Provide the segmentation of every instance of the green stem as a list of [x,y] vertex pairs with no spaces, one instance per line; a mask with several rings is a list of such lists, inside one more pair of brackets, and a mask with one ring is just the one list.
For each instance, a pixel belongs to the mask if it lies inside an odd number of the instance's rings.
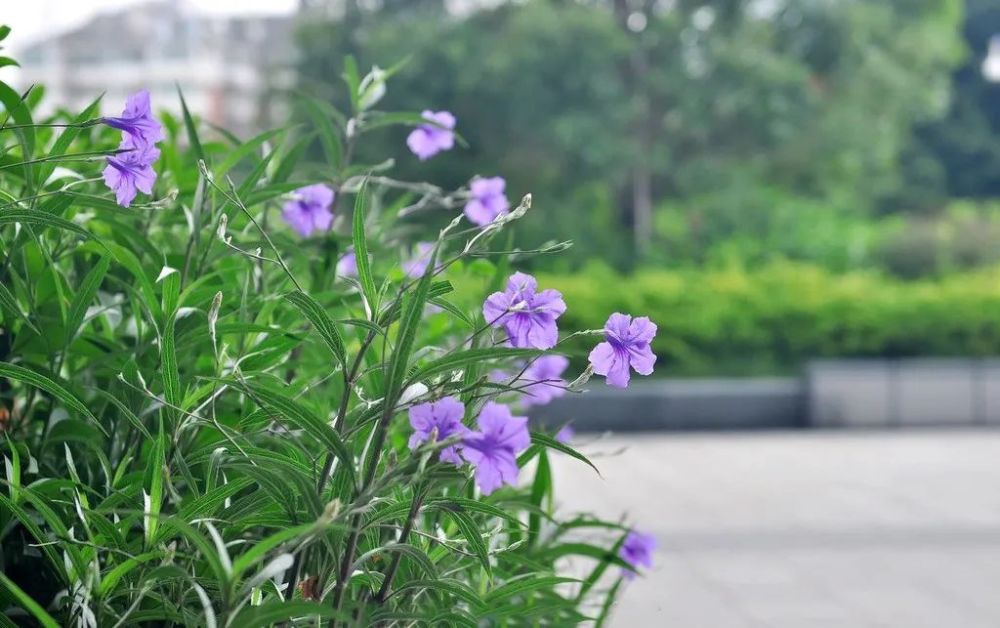
[[[420,485],[414,488],[414,493],[412,503],[398,541],[399,544],[405,544],[411,531],[423,501],[424,495],[424,486]],[[401,552],[396,552],[386,573],[382,586],[378,592],[375,599],[377,603],[382,604],[386,599],[391,588],[392,583],[400,564],[402,557]]]

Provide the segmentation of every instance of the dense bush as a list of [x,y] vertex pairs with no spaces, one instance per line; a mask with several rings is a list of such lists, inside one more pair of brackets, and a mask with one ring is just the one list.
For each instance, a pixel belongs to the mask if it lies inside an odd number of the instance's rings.
[[[658,373],[693,375],[769,373],[791,372],[810,358],[829,357],[976,356],[1000,355],[1000,269],[996,268],[909,282],[871,271],[835,273],[814,265],[784,262],[752,269],[738,268],[714,270],[647,270],[625,277],[597,264],[576,275],[545,275],[538,279],[563,291],[568,307],[563,324],[574,329],[591,329],[603,325],[602,313],[609,310],[646,312],[659,324],[660,332],[653,344],[659,358]],[[580,342],[575,355],[582,356],[586,343]]]
[[[355,145],[390,123],[414,126],[408,146],[423,159],[455,143],[446,115],[430,123],[418,114],[374,112],[388,75],[374,71],[363,79],[349,63],[345,75],[352,110],[345,116],[319,101],[301,99],[313,122],[267,132],[244,142],[224,133],[208,138],[192,115],[165,119],[163,136],[139,93],[119,118],[100,118],[98,101],[78,115],[60,114],[36,124],[31,115],[40,90],[25,98],[0,82],[0,411],[4,468],[0,483],[0,625],[86,626],[455,625],[573,625],[589,617],[603,622],[624,578],[649,565],[653,539],[586,514],[557,517],[548,456],[583,457],[559,437],[529,430],[524,412],[531,402],[578,389],[594,370],[619,383],[624,375],[612,345],[631,348],[631,367],[647,373],[653,368],[648,341],[656,329],[641,318],[609,331],[593,367],[571,384],[562,379],[563,357],[542,354],[556,345],[561,299],[513,270],[507,227],[531,208],[529,200],[488,222],[506,201],[496,180],[456,191],[390,178],[388,164],[351,163]],[[450,221],[437,236],[420,238],[420,226],[404,216],[428,208],[448,208]],[[470,227],[457,208],[475,202],[474,221]],[[321,146],[324,162],[303,159],[313,144]]]

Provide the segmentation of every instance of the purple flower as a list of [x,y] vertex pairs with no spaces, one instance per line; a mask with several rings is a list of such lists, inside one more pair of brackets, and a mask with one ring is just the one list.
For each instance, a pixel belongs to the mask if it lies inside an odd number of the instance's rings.
[[626,388],[630,379],[630,367],[643,376],[652,373],[656,357],[651,350],[650,343],[656,335],[657,327],[648,317],[639,317],[634,319],[629,315],[614,312],[605,324],[605,341],[597,345],[589,355],[589,360],[597,374],[606,376],[607,383],[613,387]]
[[493,327],[504,327],[509,337],[510,344],[515,347],[532,347],[538,349],[549,349],[558,342],[558,330],[555,321],[566,309],[561,293],[551,288],[537,293],[537,282],[533,276],[518,272],[509,278],[506,291],[494,293],[487,298],[482,309],[486,322]]
[[357,262],[355,253],[352,249],[348,249],[346,253],[339,259],[336,265],[336,275],[340,277],[353,277],[357,276]]
[[120,147],[126,152],[121,152],[107,158],[107,165],[103,172],[103,178],[107,186],[116,193],[116,202],[123,207],[129,207],[139,191],[150,195],[157,176],[152,166],[159,156],[160,151],[151,144],[146,144],[134,146],[129,143],[129,138],[125,138]]
[[[422,443],[432,438],[432,432],[436,431],[438,440],[442,440],[455,435],[465,435],[470,431],[461,423],[464,416],[464,407],[462,403],[453,397],[447,396],[435,402],[419,404],[409,409],[409,419],[414,431],[409,440],[408,446],[411,450],[415,449]],[[440,451],[440,460],[458,465],[462,465],[462,459],[458,456],[458,446],[450,446]]]
[[328,231],[333,223],[333,215],[331,207],[335,197],[334,190],[323,184],[315,184],[296,189],[292,198],[283,205],[282,218],[289,226],[303,237],[309,237],[314,231]]
[[650,535],[631,530],[627,535],[619,551],[619,557],[631,567],[627,569],[623,568],[622,573],[626,578],[631,579],[635,577],[638,567],[652,568],[653,564],[653,553],[657,546],[656,538]]
[[483,178],[479,177],[472,180],[470,187],[471,198],[465,206],[464,213],[469,220],[476,225],[483,226],[491,223],[498,217],[506,213],[509,208],[509,201],[504,193],[506,182],[502,177]]
[[150,93],[146,90],[141,90],[128,98],[121,117],[107,117],[100,119],[103,123],[122,131],[132,142],[127,146],[152,146],[164,138],[161,124],[152,114],[150,102]]
[[566,381],[560,377],[569,365],[569,361],[566,357],[558,355],[546,355],[535,360],[525,371],[521,380],[530,383],[520,389],[525,395],[521,402],[526,408],[532,405],[543,405],[548,403],[553,399],[565,394]]
[[478,418],[478,431],[468,433],[463,440],[462,456],[475,467],[476,483],[483,495],[488,495],[505,483],[515,486],[518,476],[518,470],[516,457],[530,445],[530,437],[527,425],[528,418],[523,416],[512,416],[508,406],[489,401],[483,408]]
[[412,279],[417,279],[423,276],[430,262],[430,258],[435,244],[428,242],[420,242],[416,244],[416,255],[412,258],[402,264],[405,274]]
[[412,131],[407,138],[407,144],[411,151],[422,161],[430,158],[439,152],[453,148],[454,144],[454,129],[456,122],[454,115],[446,111],[435,112],[426,109],[422,113],[422,118],[437,124],[421,124]]
[[565,424],[554,436],[555,440],[564,444],[568,444],[575,436],[575,429],[569,424]]

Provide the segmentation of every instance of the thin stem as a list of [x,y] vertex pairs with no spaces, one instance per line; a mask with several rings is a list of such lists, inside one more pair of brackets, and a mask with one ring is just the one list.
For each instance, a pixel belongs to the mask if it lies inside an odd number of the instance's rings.
[[[405,544],[412,529],[416,518],[423,501],[424,493],[424,486],[420,485],[414,488],[414,494],[412,503],[398,541],[399,544]],[[402,557],[402,553],[396,552],[386,573],[382,586],[378,592],[375,599],[377,603],[383,604],[388,595],[394,578],[398,569]]]
[[[356,356],[349,373],[345,372],[343,394],[334,424],[334,428],[337,433],[341,434],[353,386],[356,380],[364,356],[375,337],[375,331],[369,331]],[[331,472],[335,457],[332,452],[327,452],[325,462],[318,481],[317,492],[321,499]],[[305,558],[304,553],[296,556],[289,577],[289,594],[293,596],[301,567]]]
[[294,276],[271,239],[239,197],[234,184],[230,179],[229,183],[232,194],[229,193],[216,183],[213,176],[207,171],[207,167],[201,161],[202,172],[208,182],[232,203],[239,207],[261,234],[268,245],[275,254],[275,260],[299,291],[303,291],[301,285]]

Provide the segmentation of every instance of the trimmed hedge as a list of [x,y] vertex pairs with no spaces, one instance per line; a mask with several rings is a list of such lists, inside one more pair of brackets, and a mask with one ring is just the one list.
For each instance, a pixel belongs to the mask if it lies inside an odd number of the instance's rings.
[[[688,375],[731,375],[793,372],[812,357],[1000,356],[1000,268],[957,274],[934,280],[904,281],[873,272],[834,273],[811,264],[782,262],[751,270],[739,268],[720,270],[646,270],[624,277],[602,265],[592,265],[579,275],[539,275],[539,285],[561,289],[569,306],[560,326],[567,331],[601,328],[609,310],[649,315],[660,327],[653,347],[659,358],[657,374]],[[571,339],[574,358],[584,361],[590,338]]]

